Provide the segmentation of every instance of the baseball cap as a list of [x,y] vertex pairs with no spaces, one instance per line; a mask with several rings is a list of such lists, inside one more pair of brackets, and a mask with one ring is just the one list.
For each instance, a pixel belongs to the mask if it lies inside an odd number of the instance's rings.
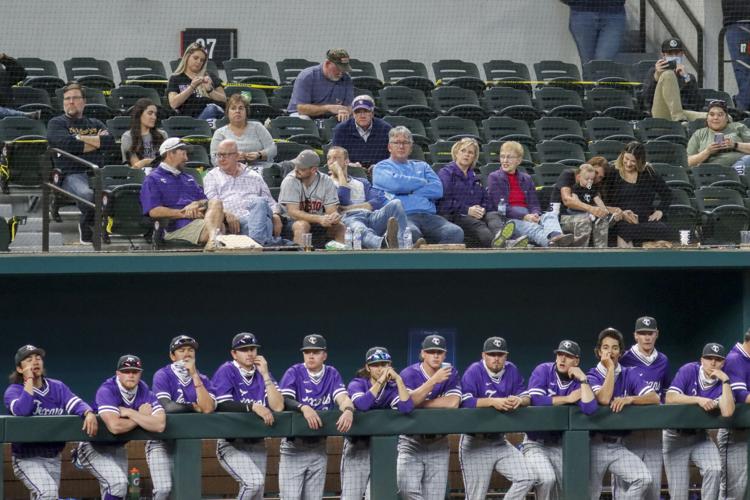
[[727,358],[726,357],[726,352],[724,346],[718,343],[709,343],[704,346],[702,353],[702,357],[715,357],[723,359]]
[[127,354],[120,357],[117,364],[117,371],[129,370],[133,370],[142,371],[142,363],[139,357],[131,354]]
[[635,325],[635,332],[642,331],[658,331],[657,321],[653,317],[645,316],[637,319]]
[[341,71],[348,73],[352,71],[350,64],[349,65],[350,60],[348,52],[344,49],[340,48],[335,48],[327,50],[326,56],[327,60],[334,63]]
[[197,341],[193,338],[189,336],[185,335],[178,335],[171,340],[170,345],[170,353],[174,353],[178,349],[185,346],[190,346],[197,351],[198,345]]
[[355,111],[359,109],[365,109],[369,111],[374,111],[375,105],[371,97],[366,94],[356,96],[352,102],[352,110]]
[[432,334],[425,337],[423,341],[421,346],[422,350],[436,350],[447,351],[446,341],[444,337],[436,334]]
[[320,162],[320,158],[317,153],[310,149],[307,149],[300,152],[292,161],[295,167],[299,168],[306,169],[319,166]]
[[495,336],[489,338],[485,340],[483,347],[483,353],[508,353],[507,343],[504,338]]
[[232,349],[237,350],[250,347],[260,347],[260,346],[255,335],[251,333],[247,332],[242,332],[237,334],[233,337],[232,344]]
[[575,341],[569,340],[564,340],[560,342],[558,347],[554,352],[555,354],[562,353],[570,355],[576,357],[580,358],[581,351],[579,345]]
[[684,46],[681,40],[677,38],[670,38],[662,42],[661,48],[662,52],[675,51],[679,50],[684,51]]
[[300,351],[309,350],[325,350],[327,349],[325,337],[317,334],[312,334],[304,337],[303,341],[303,345]]
[[384,362],[390,362],[392,359],[388,349],[381,347],[373,347],[367,350],[366,357],[366,365],[377,363]]
[[46,352],[42,349],[30,344],[22,346],[18,349],[15,355],[15,364],[18,365],[27,357],[33,354],[37,354],[43,357],[46,355]]
[[180,140],[182,139],[176,137],[172,137],[165,140],[160,146],[159,151],[160,156],[164,156],[167,152],[179,149],[188,149],[188,145]]

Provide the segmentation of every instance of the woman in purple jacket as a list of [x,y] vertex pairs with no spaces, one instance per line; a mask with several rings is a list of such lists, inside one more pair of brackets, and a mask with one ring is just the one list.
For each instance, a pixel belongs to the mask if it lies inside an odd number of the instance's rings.
[[[475,247],[504,247],[516,228],[513,222],[508,222],[497,211],[497,206],[490,203],[488,194],[473,170],[479,154],[479,146],[476,140],[469,138],[463,138],[455,143],[451,150],[453,161],[444,166],[438,173],[443,185],[443,197],[437,203],[438,214],[462,228],[464,232],[467,245]],[[525,246],[528,239],[524,237],[512,242],[512,246]]]

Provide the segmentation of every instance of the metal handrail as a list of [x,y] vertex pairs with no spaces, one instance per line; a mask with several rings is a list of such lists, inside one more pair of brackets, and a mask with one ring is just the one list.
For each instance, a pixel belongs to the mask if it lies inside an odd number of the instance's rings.
[[45,161],[42,172],[43,183],[42,188],[42,252],[49,252],[49,229],[50,219],[49,208],[50,190],[54,191],[94,209],[94,216],[92,244],[95,251],[100,251],[102,243],[102,204],[103,186],[100,167],[93,163],[61,149],[49,147],[47,152],[51,159],[56,155],[65,157],[82,165],[94,173],[93,178],[94,202],[89,201],[69,192],[49,181],[51,172],[48,165]]
[[[703,41],[704,37],[703,28],[684,0],[676,0],[677,4],[680,6],[690,22],[696,30],[697,56],[693,55],[692,51],[686,48],[684,50],[686,57],[691,64],[697,70],[697,82],[700,87],[703,87],[704,69],[704,60]],[[680,38],[674,26],[668,19],[664,12],[655,0],[647,0],[652,9],[672,37]],[[642,0],[641,9],[645,6]]]
[[718,37],[717,61],[718,69],[718,90],[725,91],[725,64],[732,62],[732,59],[725,59],[724,50],[725,40],[725,33],[727,29],[731,24],[746,23],[750,23],[750,19],[746,19],[744,20],[738,20],[723,26],[720,31]]

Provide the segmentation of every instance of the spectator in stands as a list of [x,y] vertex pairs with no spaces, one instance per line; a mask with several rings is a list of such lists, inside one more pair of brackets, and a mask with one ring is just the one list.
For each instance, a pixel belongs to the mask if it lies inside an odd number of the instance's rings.
[[409,159],[413,145],[412,133],[405,127],[399,126],[390,129],[388,149],[391,158],[378,162],[373,171],[373,186],[385,192],[388,199],[400,199],[408,218],[408,223],[416,248],[422,244],[419,240],[423,237],[430,243],[462,243],[464,234],[461,228],[436,214],[435,202],[443,196],[443,187],[438,176],[426,162]]
[[[375,409],[393,409],[402,414],[409,414],[415,408],[410,394],[401,377],[392,366],[391,356],[385,347],[373,347],[367,350],[364,367],[357,371],[355,378],[347,386],[348,393],[356,410],[363,412]],[[369,436],[346,436],[344,440],[341,461],[341,500],[360,500],[364,497],[370,499],[370,463]]]
[[707,126],[694,132],[687,145],[688,165],[692,167],[705,163],[716,163],[726,166],[733,166],[740,175],[744,174],[746,167],[750,165],[750,130],[743,122],[730,122],[727,106],[724,101],[716,100],[710,102],[708,106]]
[[204,179],[204,191],[209,200],[217,199],[222,202],[228,233],[241,234],[248,236],[261,245],[266,246],[280,245],[286,242],[280,238],[282,227],[281,210],[261,175],[239,161],[238,143],[231,139],[225,139],[218,146],[216,155],[218,167],[210,170]]
[[26,78],[26,70],[13,58],[4,53],[0,53],[0,119],[10,116],[24,116],[33,119],[39,119],[41,116],[41,111],[24,112],[12,108],[12,94],[11,87],[22,81]]
[[[617,236],[617,244],[621,247],[639,246],[648,241],[673,241],[677,239],[677,232],[666,225],[662,219],[671,202],[672,194],[665,182],[646,162],[646,154],[644,146],[636,141],[629,142],[615,162],[617,174],[613,175],[607,205],[616,207],[622,210],[622,220],[614,225],[611,232]],[[658,196],[658,205],[654,206]]]
[[[63,381],[47,378],[44,366],[45,350],[32,345],[24,345],[17,350],[15,356],[15,368],[10,377],[10,384],[5,391],[4,398],[5,407],[9,415],[25,417],[61,415],[77,415],[83,419],[82,429],[90,438],[98,433],[98,422],[95,414],[89,405],[73,393]],[[14,475],[29,489],[31,498],[43,500],[59,498],[59,487],[61,472],[61,457],[65,442],[52,442],[50,443],[12,443],[11,448],[11,462]]]
[[731,58],[738,90],[735,100],[737,108],[744,111],[750,111],[750,3],[745,0],[722,0],[723,18],[723,24],[726,30],[725,35]]
[[345,228],[341,221],[341,216],[338,211],[339,203],[336,186],[330,176],[321,174],[318,170],[320,159],[313,150],[304,150],[293,160],[294,168],[283,180],[280,188],[279,203],[283,205],[290,219],[287,230],[292,232],[294,241],[299,245],[304,245],[303,235],[307,233],[313,233],[313,238],[318,239],[322,234],[343,244]]
[[[86,102],[83,88],[78,83],[72,83],[63,88],[63,104],[64,114],[55,117],[50,120],[47,127],[47,136],[49,145],[75,155],[100,167],[104,165],[105,153],[113,149],[116,143],[104,124],[99,119],[83,117],[83,112]],[[86,167],[80,163],[58,154],[54,159],[55,167],[62,171],[63,178],[61,188],[87,201],[93,201],[93,191],[90,186]],[[79,238],[81,243],[91,243],[93,234],[94,209],[79,202],[78,207],[81,212],[79,223]]]
[[217,244],[214,237],[223,227],[224,215],[222,203],[219,199],[207,200],[202,188],[198,185],[193,176],[181,171],[187,159],[186,146],[179,138],[169,138],[163,142],[159,150],[162,161],[159,166],[147,176],[141,188],[140,199],[144,215],[157,219],[170,219],[164,239],[168,241],[177,240],[197,245],[205,245],[205,250],[214,250]]
[[570,7],[569,29],[576,43],[582,65],[592,60],[613,60],[619,51],[626,25],[625,0],[560,0]]
[[375,103],[369,95],[364,94],[354,98],[352,105],[353,117],[339,124],[334,128],[332,142],[333,146],[340,146],[347,150],[351,162],[367,168],[388,157],[388,135],[391,125],[379,118],[374,117]]
[[334,146],[329,149],[327,158],[330,175],[338,189],[337,193],[340,203],[339,211],[343,213],[342,223],[353,230],[362,232],[362,247],[370,249],[389,248],[400,248],[403,244],[403,232],[407,226],[407,218],[402,206],[401,201],[397,199],[387,200],[382,191],[373,188],[368,180],[363,177],[351,177],[348,172],[349,164],[349,158],[346,149],[338,146]]
[[524,246],[528,240],[526,236],[510,242],[508,241],[515,230],[515,223],[506,221],[497,211],[497,207],[491,205],[489,195],[473,171],[479,154],[479,146],[476,140],[471,138],[464,138],[453,144],[451,151],[453,161],[441,168],[438,174],[443,186],[443,196],[437,203],[438,214],[462,228],[468,246],[502,248],[508,242],[515,246]]
[[227,99],[226,106],[226,113],[229,123],[215,131],[212,138],[210,149],[213,164],[218,165],[216,155],[220,143],[228,138],[236,142],[239,153],[237,160],[257,170],[271,165],[277,153],[277,147],[267,129],[260,123],[256,121],[248,121],[247,100],[242,94],[234,94]]
[[523,147],[520,143],[513,141],[507,141],[501,145],[499,157],[502,167],[488,176],[488,188],[490,199],[489,206],[498,207],[503,205],[507,207],[506,217],[515,223],[514,236],[526,236],[536,245],[543,247],[560,247],[583,244],[584,239],[575,240],[573,234],[563,234],[556,213],[551,211],[542,213],[536,193],[536,188],[533,180],[530,175],[517,169],[523,157]]
[[169,104],[179,114],[205,120],[214,120],[224,117],[224,112],[220,105],[226,102],[226,96],[220,80],[217,75],[213,75],[207,72],[208,53],[201,43],[195,42],[187,47],[178,66],[170,77],[167,87],[167,93]]
[[673,121],[689,121],[706,117],[706,113],[697,111],[702,108],[703,104],[699,94],[699,89],[695,75],[688,73],[683,63],[684,59],[684,46],[681,40],[673,37],[664,41],[661,46],[662,56],[647,75],[643,87],[643,97],[645,105],[650,108],[653,118],[661,118]]
[[560,200],[561,204],[560,226],[565,231],[572,232],[576,237],[585,236],[585,241],[580,245],[587,247],[590,239],[593,234],[593,246],[597,248],[606,248],[608,243],[608,231],[610,219],[610,214],[602,199],[599,189],[599,185],[595,182],[597,175],[597,169],[590,163],[583,163],[575,170],[571,169],[563,171],[554,186],[555,192],[552,198],[553,202]]
[[131,120],[130,129],[121,136],[121,149],[123,161],[136,169],[146,169],[146,174],[150,173],[152,161],[158,157],[158,152],[161,144],[167,137],[166,131],[156,128],[158,110],[156,104],[148,98],[142,98],[137,100],[131,111]]
[[327,50],[326,59],[322,64],[303,69],[298,75],[294,82],[293,90],[287,110],[290,115],[305,118],[324,118],[328,116],[335,116],[339,122],[349,119],[351,113],[351,105],[353,98],[353,84],[350,76],[351,68],[349,64],[349,55],[347,51],[339,48]]

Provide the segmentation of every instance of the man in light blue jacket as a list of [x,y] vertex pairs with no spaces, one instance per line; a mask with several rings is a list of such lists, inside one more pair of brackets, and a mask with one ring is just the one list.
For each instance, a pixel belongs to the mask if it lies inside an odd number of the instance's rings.
[[388,200],[399,199],[406,213],[413,240],[417,241],[423,237],[430,243],[463,243],[464,234],[461,228],[436,214],[435,201],[443,196],[443,186],[438,176],[426,162],[409,159],[413,144],[412,134],[407,127],[399,126],[390,129],[388,149],[391,157],[376,164],[373,171],[373,184],[375,188],[383,191]]

